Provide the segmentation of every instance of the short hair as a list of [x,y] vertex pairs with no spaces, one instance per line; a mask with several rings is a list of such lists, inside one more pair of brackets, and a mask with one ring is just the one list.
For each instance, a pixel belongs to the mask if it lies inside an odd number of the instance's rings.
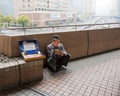
[[60,39],[59,35],[53,35],[52,40],[56,40],[54,39],[60,40]]

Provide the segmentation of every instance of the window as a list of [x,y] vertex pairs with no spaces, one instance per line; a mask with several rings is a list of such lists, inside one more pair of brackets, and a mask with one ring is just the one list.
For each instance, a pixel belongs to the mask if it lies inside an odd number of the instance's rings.
[[27,6],[30,7],[30,4]]
[[23,8],[25,8],[25,5],[23,5]]

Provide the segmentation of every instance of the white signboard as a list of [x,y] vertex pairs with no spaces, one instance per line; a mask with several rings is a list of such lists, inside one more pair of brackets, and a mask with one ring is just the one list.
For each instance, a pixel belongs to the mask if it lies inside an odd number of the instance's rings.
[[23,42],[23,44],[24,50],[28,51],[29,50],[36,50],[35,45],[33,42]]
[[66,18],[72,18],[72,14],[68,13],[70,14],[66,14]]
[[51,14],[49,15],[51,19],[55,19],[60,18],[60,14]]

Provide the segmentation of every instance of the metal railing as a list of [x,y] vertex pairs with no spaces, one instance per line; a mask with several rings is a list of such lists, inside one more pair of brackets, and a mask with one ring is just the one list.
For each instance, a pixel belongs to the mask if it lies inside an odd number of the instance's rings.
[[113,28],[120,27],[120,22],[115,22],[117,23],[107,23],[93,24],[84,24],[74,25],[76,24],[70,25],[55,26],[51,26],[37,27],[18,27],[4,28],[1,33],[6,34],[10,35],[8,34],[13,35],[20,35],[35,34],[47,33],[62,32],[76,31],[85,30],[89,30],[102,29]]

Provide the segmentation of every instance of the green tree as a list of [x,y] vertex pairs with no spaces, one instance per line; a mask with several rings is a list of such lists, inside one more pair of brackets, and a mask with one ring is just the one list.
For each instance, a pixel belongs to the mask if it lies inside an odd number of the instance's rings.
[[14,20],[9,16],[5,16],[3,20],[3,22],[8,23],[8,22],[12,22]]
[[0,12],[0,29],[3,25],[3,16]]
[[18,24],[20,24],[24,27],[25,27],[29,26],[29,22],[30,20],[28,16],[24,15],[20,16],[17,20]]
[[3,18],[3,22],[6,27],[11,26],[9,25],[13,22],[13,18],[9,17],[11,16],[6,16]]
[[8,27],[6,26],[10,26],[10,23],[14,21],[13,20],[10,16],[3,16],[1,13],[0,15],[0,27],[4,26]]

